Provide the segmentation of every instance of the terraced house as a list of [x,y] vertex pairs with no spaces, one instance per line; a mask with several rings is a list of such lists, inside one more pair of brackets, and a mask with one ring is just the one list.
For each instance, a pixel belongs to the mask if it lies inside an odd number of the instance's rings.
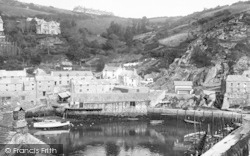
[[73,80],[80,80],[85,81],[85,80],[87,81],[95,79],[95,78],[92,72],[90,71],[54,71],[50,73],[52,74],[51,75],[54,79],[54,85],[57,86],[70,86],[70,81]]
[[245,106],[247,105],[249,101],[250,89],[250,78],[246,76],[248,75],[246,73],[242,75],[228,75],[226,81],[226,92],[224,96],[224,104],[223,102],[224,108],[228,107],[227,108],[235,106]]

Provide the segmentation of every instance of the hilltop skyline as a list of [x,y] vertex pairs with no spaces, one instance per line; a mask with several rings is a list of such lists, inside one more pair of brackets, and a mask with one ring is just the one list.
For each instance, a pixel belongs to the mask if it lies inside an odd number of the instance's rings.
[[[150,18],[154,17],[173,16],[184,16],[195,12],[204,10],[204,8],[208,8],[207,9],[225,5],[230,5],[233,3],[238,2],[238,0],[219,0],[221,1],[215,0],[202,0],[204,1],[198,0],[159,0],[155,1],[151,0],[135,0],[137,1],[129,0],[125,1],[121,0],[82,0],[52,0],[54,1],[48,0],[20,0],[18,1],[29,3],[39,4],[40,5],[51,6],[64,9],[73,10],[74,7],[79,6],[105,11],[112,12],[117,16],[123,17],[140,18],[144,16]],[[242,1],[248,1],[244,0]]]

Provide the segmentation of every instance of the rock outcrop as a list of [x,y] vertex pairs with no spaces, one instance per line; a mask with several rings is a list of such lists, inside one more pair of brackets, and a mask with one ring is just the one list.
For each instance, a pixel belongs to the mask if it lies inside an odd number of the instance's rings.
[[[228,17],[216,23],[204,32],[199,33],[196,39],[188,45],[187,49],[185,53],[181,58],[177,58],[169,67],[169,68],[156,82],[152,87],[156,89],[166,89],[169,91],[173,91],[173,81],[178,80],[182,80],[193,81],[195,86],[204,86],[208,87],[215,86],[219,86],[224,79],[225,81],[227,74],[242,74],[242,72],[250,67],[250,55],[248,54],[250,49],[250,13],[244,12],[236,15],[235,14]],[[195,63],[192,57],[197,50],[198,47],[200,53],[204,53],[209,56],[211,63],[212,64],[208,66],[198,67]]]

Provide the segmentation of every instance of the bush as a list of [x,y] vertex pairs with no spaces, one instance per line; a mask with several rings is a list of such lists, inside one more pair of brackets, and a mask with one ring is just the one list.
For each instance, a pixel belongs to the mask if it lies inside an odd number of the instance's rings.
[[199,47],[195,47],[193,52],[191,56],[191,60],[193,64],[194,63],[198,68],[209,66],[212,64],[211,59],[212,61],[212,57],[211,57],[206,53],[202,51],[201,50]]

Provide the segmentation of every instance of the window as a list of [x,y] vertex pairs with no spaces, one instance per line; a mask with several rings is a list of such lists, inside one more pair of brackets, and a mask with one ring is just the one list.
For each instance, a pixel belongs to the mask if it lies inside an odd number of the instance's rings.
[[60,73],[59,75],[60,79],[62,76]]
[[130,106],[135,107],[135,102],[133,100],[131,103],[130,101]]
[[69,74],[67,74],[67,77],[69,77]]
[[248,73],[247,75],[246,73],[246,77],[249,77]]
[[69,84],[69,81],[67,81],[67,84]]
[[55,80],[55,85],[57,85],[57,82]]
[[82,89],[80,89],[79,92],[82,92]]
[[25,100],[25,96],[21,96],[22,100]]
[[83,108],[83,104],[84,103],[80,102],[79,108]]
[[38,82],[41,83],[41,81]]
[[61,84],[61,81],[59,81],[59,84]]
[[8,84],[5,85],[8,86]]
[[43,91],[43,96],[47,95],[46,94],[46,91]]
[[14,76],[11,76],[11,78],[14,78]]
[[50,81],[47,82],[50,83]]

